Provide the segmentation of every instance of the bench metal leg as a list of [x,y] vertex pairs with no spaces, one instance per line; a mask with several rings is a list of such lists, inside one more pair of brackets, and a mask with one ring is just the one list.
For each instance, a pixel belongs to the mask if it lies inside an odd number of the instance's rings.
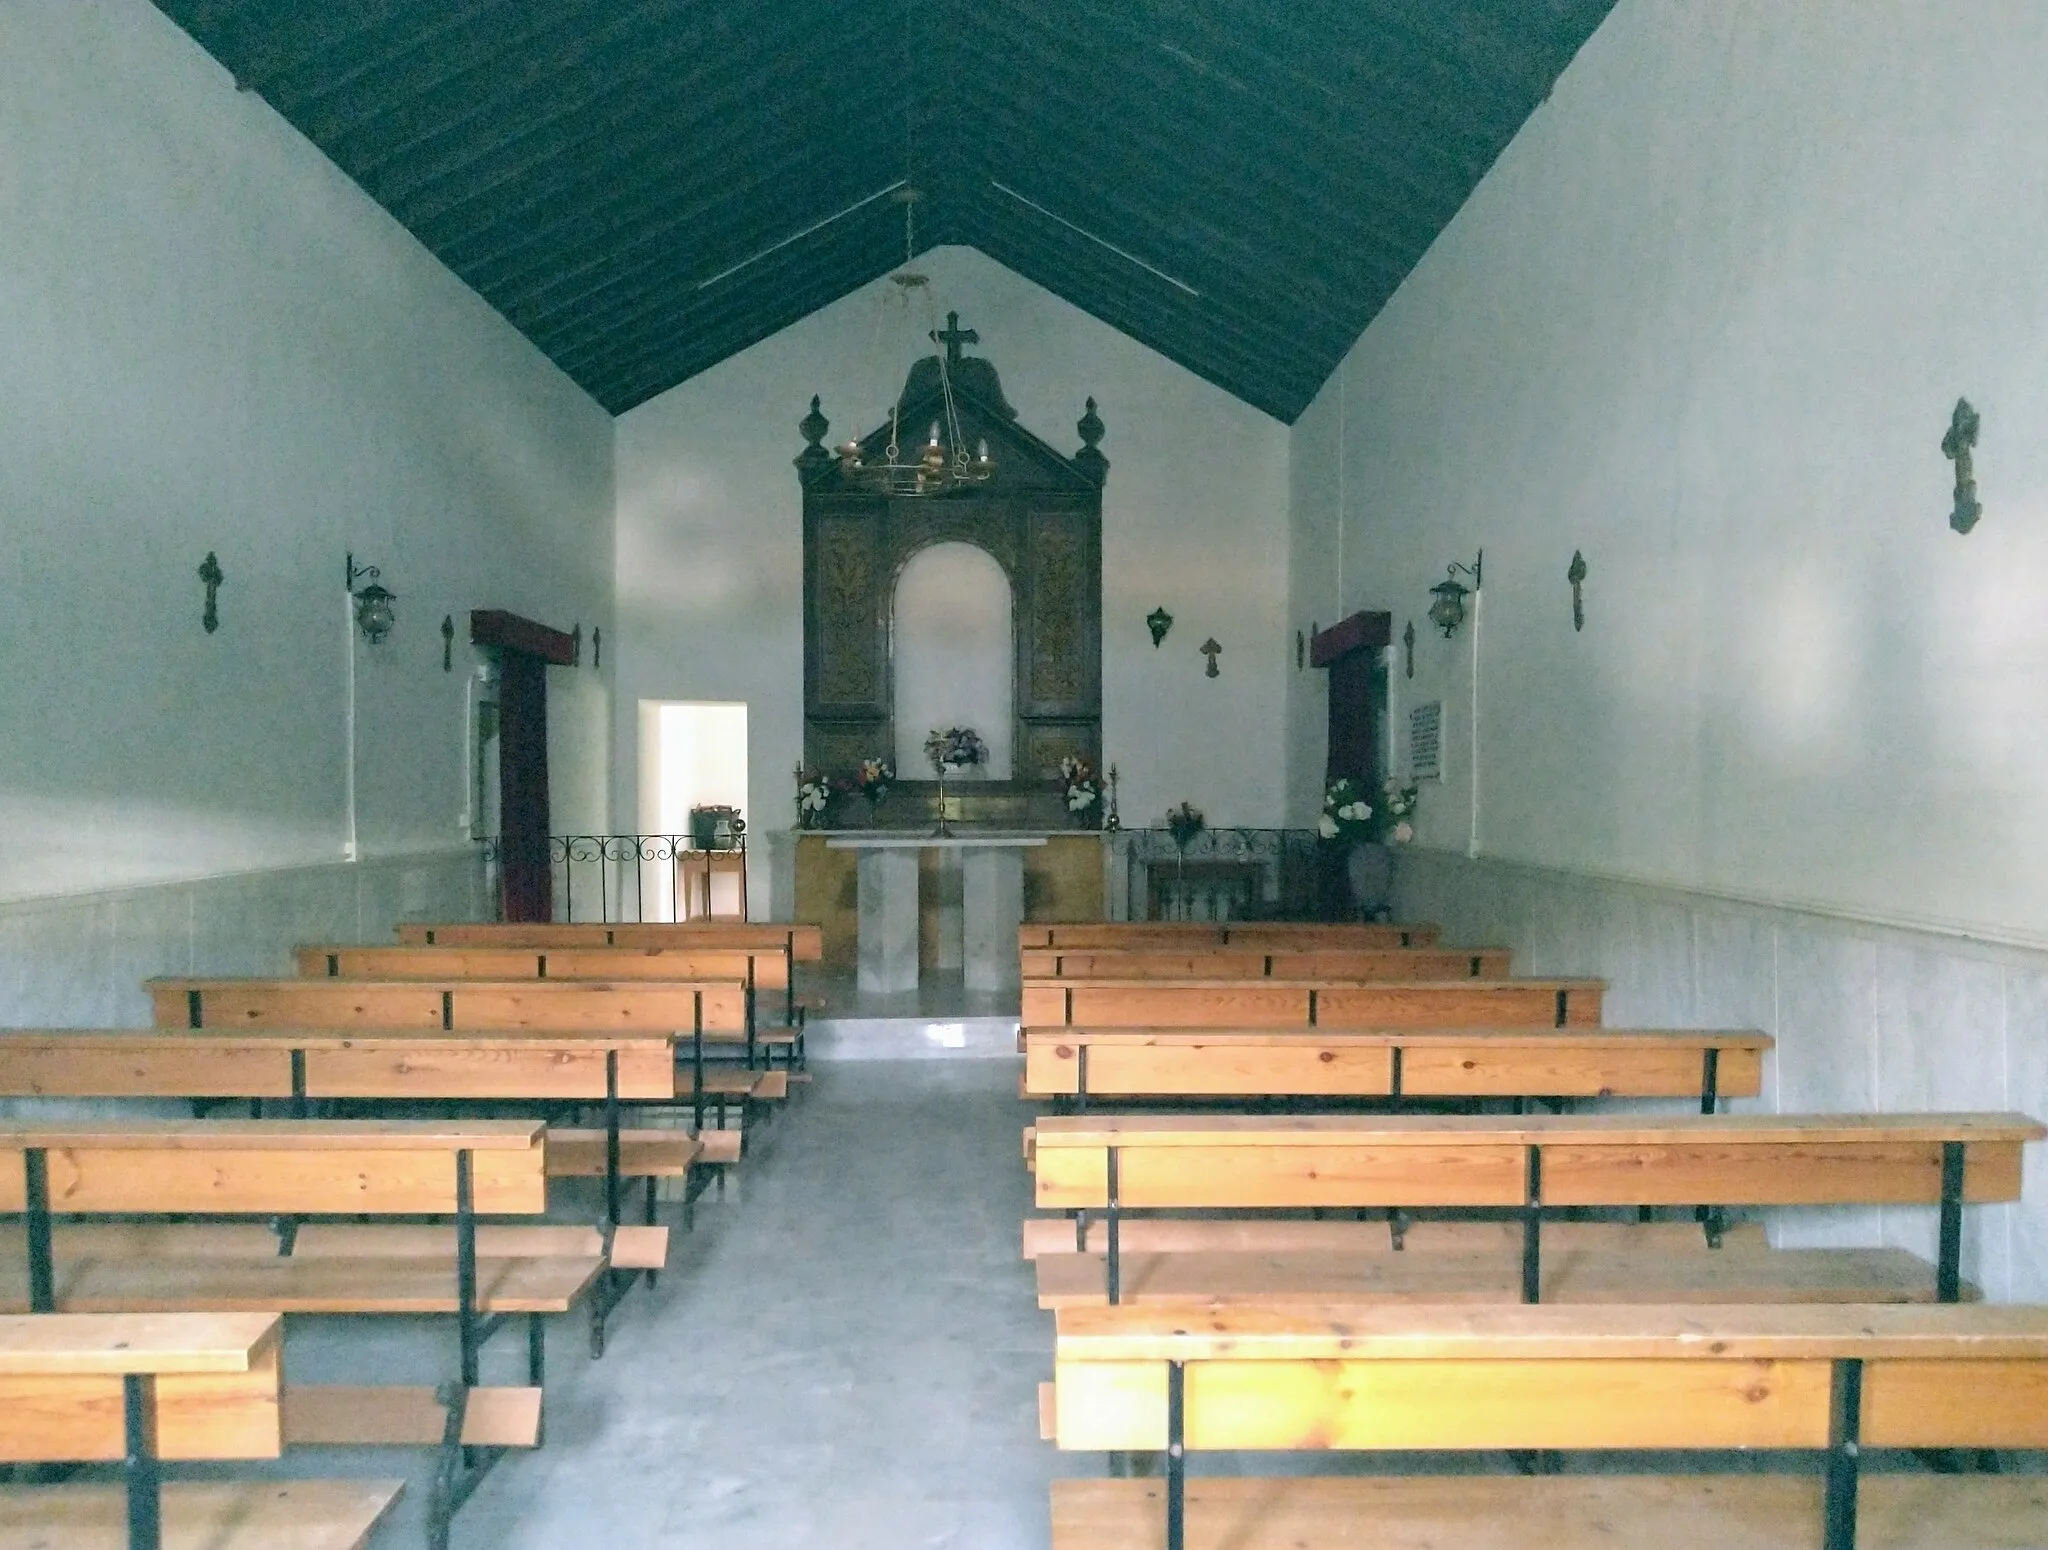
[[1106,1242],[1106,1283],[1107,1301],[1112,1306],[1119,1306],[1121,1301],[1119,1148],[1112,1146],[1106,1149],[1107,1199],[1105,1214]]
[[473,1199],[473,1154],[465,1148],[456,1154],[458,1320],[461,1382],[466,1390],[479,1384],[481,1334],[478,1325],[477,1288],[476,1226]]
[[1945,1303],[1957,1302],[1960,1295],[1960,1261],[1965,1170],[1965,1146],[1960,1141],[1943,1142],[1937,1278],[1937,1299]]
[[620,1219],[620,1197],[621,1179],[620,1134],[621,1120],[618,1090],[618,1053],[615,1048],[606,1050],[606,1087],[605,1112],[606,1153],[605,1193],[607,1223],[616,1227]]
[[1541,1297],[1541,1234],[1543,1213],[1542,1196],[1541,1147],[1531,1146],[1526,1149],[1526,1187],[1524,1212],[1521,1299],[1524,1304],[1539,1304]]
[[1841,1359],[1832,1364],[1830,1431],[1825,1481],[1823,1550],[1853,1550],[1856,1543],[1863,1364],[1859,1359]]
[[25,1204],[30,1312],[41,1314],[55,1312],[53,1254],[46,1151],[40,1147],[24,1151]]
[[124,1467],[129,1550],[161,1550],[161,1481],[157,1455],[155,1379],[148,1374],[129,1374],[123,1380],[125,1445]]
[[1167,1368],[1167,1441],[1165,1464],[1165,1550],[1185,1550],[1185,1364],[1173,1361]]

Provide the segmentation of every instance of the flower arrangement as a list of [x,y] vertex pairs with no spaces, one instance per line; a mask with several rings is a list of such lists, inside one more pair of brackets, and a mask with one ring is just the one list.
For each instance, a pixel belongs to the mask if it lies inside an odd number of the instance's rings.
[[1361,783],[1346,776],[1328,782],[1317,830],[1324,839],[1349,844],[1368,842],[1408,843],[1413,837],[1413,827],[1408,821],[1418,797],[1418,787],[1387,779],[1378,805],[1368,801]]
[[1182,850],[1206,828],[1205,815],[1185,800],[1176,808],[1170,809],[1166,815],[1165,825],[1172,835],[1176,847]]
[[987,756],[986,745],[975,731],[969,728],[955,727],[929,732],[923,750],[937,772],[983,763]]
[[1095,820],[1101,812],[1103,788],[1101,780],[1089,764],[1075,756],[1062,757],[1059,768],[1064,803],[1069,814],[1078,821],[1087,822]]
[[871,757],[863,759],[852,779],[852,785],[871,805],[877,807],[886,799],[895,778],[893,767],[885,760]]
[[808,772],[799,767],[797,771],[796,802],[799,828],[814,829],[820,825],[833,794],[833,784],[826,776],[813,772]]

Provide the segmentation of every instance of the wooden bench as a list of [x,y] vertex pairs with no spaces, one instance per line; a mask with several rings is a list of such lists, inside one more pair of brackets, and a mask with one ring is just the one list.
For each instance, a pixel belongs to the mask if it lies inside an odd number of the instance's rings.
[[[747,1066],[757,1065],[759,1049],[781,1050],[790,1069],[798,1067],[804,1031],[798,1026],[762,1027],[758,1016],[758,992],[789,987],[787,948],[736,948],[444,946],[412,945],[360,947],[313,945],[294,949],[299,976],[309,979],[449,981],[466,979],[596,981],[614,983],[740,981],[746,990],[744,1039]],[[707,1043],[732,1042],[734,1034],[716,1028],[706,1030]]]
[[1379,948],[1287,951],[1261,947],[1229,947],[1097,949],[1029,948],[1021,950],[1021,972],[1024,977],[1055,979],[1238,979],[1388,981],[1499,980],[1509,977],[1511,954],[1507,949]]
[[1020,949],[1128,949],[1150,947],[1185,950],[1230,946],[1292,951],[1322,948],[1353,949],[1428,947],[1439,941],[1439,928],[1429,924],[1267,922],[1097,922],[1028,924],[1019,928]]
[[822,927],[803,923],[695,922],[671,923],[402,923],[396,930],[401,943],[418,945],[568,947],[706,947],[783,950],[786,963],[783,978],[786,1024],[799,1024],[802,1011],[794,987],[794,964],[823,962]]
[[1295,1029],[1124,1029],[1023,1027],[1024,1096],[1065,1101],[1082,1110],[1092,1098],[1384,1098],[1395,1104],[1411,1099],[1698,1097],[1703,1112],[1713,1112],[1720,1099],[1759,1096],[1764,1054],[1774,1046],[1770,1037],[1752,1030],[1498,1029],[1424,1029],[1354,1032]]
[[[1379,1308],[1337,1305],[1296,1309],[1074,1309],[1059,1314],[1048,1430],[1061,1450],[1162,1450],[1163,1480],[1060,1480],[1053,1485],[1053,1549],[1328,1550],[1370,1544],[1486,1550],[1593,1550],[1603,1546],[1701,1550],[1987,1550],[2048,1544],[2048,1482],[1991,1475],[1864,1475],[1866,1452],[1878,1449],[2041,1449],[2048,1446],[2048,1310],[2039,1307]],[[1188,1480],[1187,1453],[1205,1450],[1803,1450],[1821,1455],[1820,1479],[1778,1476],[1443,1478]]]
[[[1714,1241],[1727,1205],[1931,1204],[1940,1207],[1938,1263],[1930,1279],[1922,1262],[1897,1250],[1777,1251],[1767,1264],[1740,1264],[1741,1285],[1730,1285],[1728,1267],[1639,1254],[1620,1268],[1572,1265],[1586,1296],[1670,1302],[1776,1300],[1889,1301],[1929,1295],[1946,1303],[1959,1299],[1962,1207],[2019,1198],[2023,1146],[2048,1134],[2038,1122],[2019,1114],[1603,1116],[1460,1117],[1121,1116],[1047,1118],[1032,1129],[1031,1148],[1037,1206],[1074,1214],[1077,1249],[1085,1243],[1089,1212],[1105,1216],[1106,1253],[1039,1257],[1037,1269],[1043,1304],[1229,1298],[1266,1301],[1341,1296],[1385,1300],[1512,1296],[1533,1304],[1547,1295],[1543,1224],[1560,1209],[1692,1207]],[[1433,1260],[1384,1255],[1124,1254],[1121,1219],[1128,1210],[1269,1210],[1286,1208],[1487,1209],[1512,1214],[1520,1228],[1519,1274],[1475,1264],[1450,1272]]]
[[745,1037],[746,993],[742,981],[633,984],[590,981],[375,981],[311,979],[202,979],[166,977],[147,982],[157,1027],[188,1030],[307,1029],[376,1031],[382,1033],[637,1033],[688,1038],[694,1127],[702,1129],[705,1103],[739,1102],[744,1123],[750,1102],[772,1102],[787,1095],[787,1074],[707,1070],[706,1043],[721,1033]]
[[[690,1178],[685,1213],[708,1181],[700,1169],[705,1149],[691,1132],[624,1132],[622,1106],[692,1102],[692,1093],[679,1092],[673,1040],[649,1034],[361,1034],[278,1029],[217,1033],[187,1031],[0,1029],[0,1098],[235,1099],[278,1104],[300,1119],[321,1102],[471,1102],[603,1106],[596,1153],[605,1164],[592,1176],[580,1147],[559,1128],[551,1129],[547,1161],[549,1177],[602,1177],[608,1226],[619,1226],[624,1180],[644,1177],[648,1184],[644,1228],[628,1235],[614,1268],[658,1271],[666,1252],[665,1230],[654,1226],[655,1180],[669,1175]],[[613,1133],[635,1138],[618,1150],[607,1143]],[[597,1315],[600,1333],[608,1307]]]
[[1334,980],[1281,982],[1259,979],[1056,979],[1027,977],[1022,982],[1022,1024],[1033,1027],[1297,1027],[1359,1029],[1434,1027],[1594,1027],[1600,1024],[1604,981],[1578,979],[1453,980],[1430,983],[1372,983]]
[[101,1550],[359,1550],[399,1496],[402,1481],[350,1481],[163,1483],[163,1462],[276,1459],[288,1438],[283,1418],[282,1321],[276,1315],[182,1313],[126,1316],[56,1315],[0,1318],[0,1457],[12,1462],[61,1463],[120,1462],[120,1485],[0,1486],[0,1546]]
[[[22,1289],[0,1300],[31,1313],[200,1311],[372,1315],[453,1315],[457,1322],[462,1400],[478,1389],[480,1349],[501,1318],[528,1316],[528,1388],[501,1397],[537,1412],[544,1367],[541,1318],[566,1312],[587,1294],[605,1266],[599,1256],[480,1260],[475,1244],[479,1216],[538,1215],[545,1209],[544,1129],[536,1123],[513,1121],[106,1121],[68,1127],[0,1120],[0,1209],[22,1216],[21,1248],[0,1275]],[[60,1218],[82,1215],[282,1218],[281,1252],[271,1258],[93,1256],[94,1240],[59,1234]],[[292,1251],[300,1217],[337,1216],[452,1216],[453,1258],[299,1259]]]

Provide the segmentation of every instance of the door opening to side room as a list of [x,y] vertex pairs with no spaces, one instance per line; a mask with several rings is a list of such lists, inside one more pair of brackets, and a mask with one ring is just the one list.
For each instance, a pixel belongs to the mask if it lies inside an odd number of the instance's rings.
[[641,911],[646,919],[745,918],[748,902],[743,857],[730,818],[744,819],[748,781],[748,707],[745,703],[640,701],[639,827],[643,835],[659,837],[641,849],[665,860],[673,852],[673,866],[642,860]]

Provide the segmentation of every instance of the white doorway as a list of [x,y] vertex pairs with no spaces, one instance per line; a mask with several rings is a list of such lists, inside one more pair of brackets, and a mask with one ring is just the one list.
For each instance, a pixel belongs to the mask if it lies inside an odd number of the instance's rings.
[[[683,702],[642,700],[639,706],[639,825],[642,835],[675,837],[678,849],[690,843],[692,809],[729,806],[745,816],[748,793],[748,705],[742,702]],[[643,918],[675,919],[692,911],[694,900],[677,898],[675,872],[669,867],[646,866],[641,881]],[[741,914],[743,881],[735,874],[715,870],[710,877],[712,915]]]

